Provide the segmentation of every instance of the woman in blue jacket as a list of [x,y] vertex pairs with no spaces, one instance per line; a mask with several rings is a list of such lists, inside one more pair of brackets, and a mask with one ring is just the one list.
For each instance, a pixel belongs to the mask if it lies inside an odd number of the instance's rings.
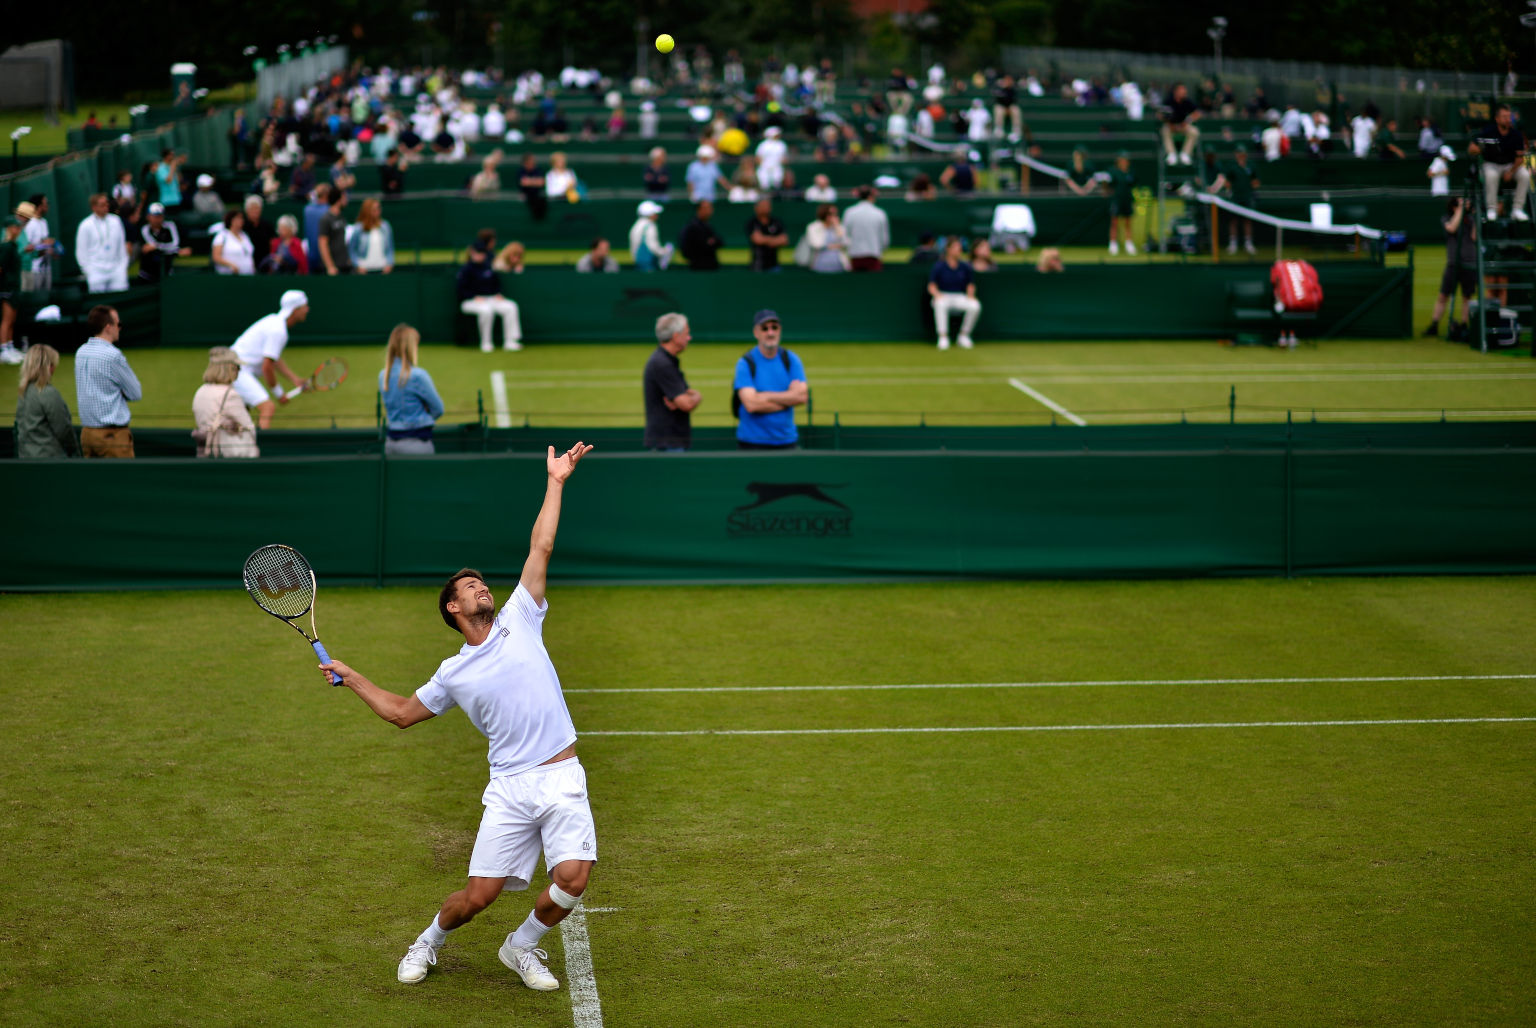
[[392,271],[395,261],[395,251],[392,228],[382,217],[380,200],[371,197],[363,201],[359,211],[357,223],[348,233],[348,248],[352,262],[359,273],[378,272],[387,274]]
[[385,454],[404,455],[431,454],[435,452],[432,436],[434,423],[444,412],[444,406],[427,371],[417,365],[420,334],[412,327],[403,323],[393,328],[387,345],[385,367],[380,373],[379,386],[386,417]]

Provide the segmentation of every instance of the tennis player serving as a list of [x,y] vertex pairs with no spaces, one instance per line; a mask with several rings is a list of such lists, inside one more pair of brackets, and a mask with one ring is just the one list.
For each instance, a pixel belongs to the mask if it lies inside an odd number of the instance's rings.
[[441,589],[438,607],[443,620],[466,640],[458,653],[444,660],[429,682],[407,697],[384,690],[338,659],[320,666],[335,675],[385,721],[405,729],[458,706],[489,741],[490,781],[482,797],[485,811],[470,860],[467,886],[447,897],[434,920],[409,947],[397,970],[399,982],[423,981],[450,933],[492,904],[502,892],[528,888],[542,847],[552,883],[538,895],[533,911],[499,949],[499,958],[531,988],[547,992],[560,986],[543,962],[547,955],[537,943],[577,905],[597,856],[595,830],[587,795],[585,772],[575,755],[576,734],[554,667],[542,642],[547,571],[559,522],[564,484],[592,446],[578,443],[560,456],[548,448],[546,494],[532,531],[530,551],[513,595],[499,610],[480,572],[466,568],[455,573]]

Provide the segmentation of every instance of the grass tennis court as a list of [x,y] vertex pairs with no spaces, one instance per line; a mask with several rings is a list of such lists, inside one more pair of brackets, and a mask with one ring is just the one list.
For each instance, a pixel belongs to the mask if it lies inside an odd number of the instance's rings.
[[[604,1022],[614,1025],[1168,1023],[1515,1023],[1533,1008],[1536,723],[1536,701],[1525,612],[1533,583],[1514,578],[629,589],[553,587],[546,638],[581,733],[602,849],[584,915]],[[229,592],[0,597],[0,660],[7,668],[4,781],[0,1019],[6,1023],[223,1024],[572,1024],[571,993],[533,994],[496,962],[495,948],[527,910],[517,894],[454,935],[433,975],[412,988],[393,980],[400,953],[463,873],[485,777],[485,742],[457,712],[401,733],[320,681],[307,648],[232,585]],[[319,628],[331,651],[397,692],[415,688],[456,644],[434,612],[435,589],[326,590],[322,559]],[[566,979],[566,951],[559,930],[546,937],[552,971]]]

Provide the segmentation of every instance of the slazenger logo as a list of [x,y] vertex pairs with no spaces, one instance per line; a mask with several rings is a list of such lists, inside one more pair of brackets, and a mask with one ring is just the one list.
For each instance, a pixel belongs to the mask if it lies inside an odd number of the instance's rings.
[[745,489],[757,498],[754,502],[734,508],[727,517],[727,532],[733,536],[809,536],[814,537],[849,536],[853,514],[848,506],[823,491],[843,486],[813,483],[774,483],[752,482]]

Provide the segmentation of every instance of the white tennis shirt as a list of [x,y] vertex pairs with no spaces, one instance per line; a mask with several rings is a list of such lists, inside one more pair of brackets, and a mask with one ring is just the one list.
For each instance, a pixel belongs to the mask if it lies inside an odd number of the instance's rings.
[[259,318],[241,334],[232,346],[242,367],[256,375],[260,375],[263,358],[280,359],[289,338],[286,312],[279,312]]
[[416,691],[417,698],[435,715],[460,706],[473,725],[489,740],[488,755],[491,779],[518,774],[544,763],[575,742],[577,736],[563,696],[558,676],[542,641],[542,625],[549,605],[538,606],[521,582],[496,617],[488,637],[478,646],[464,645],[458,653],[444,660],[430,680]]

